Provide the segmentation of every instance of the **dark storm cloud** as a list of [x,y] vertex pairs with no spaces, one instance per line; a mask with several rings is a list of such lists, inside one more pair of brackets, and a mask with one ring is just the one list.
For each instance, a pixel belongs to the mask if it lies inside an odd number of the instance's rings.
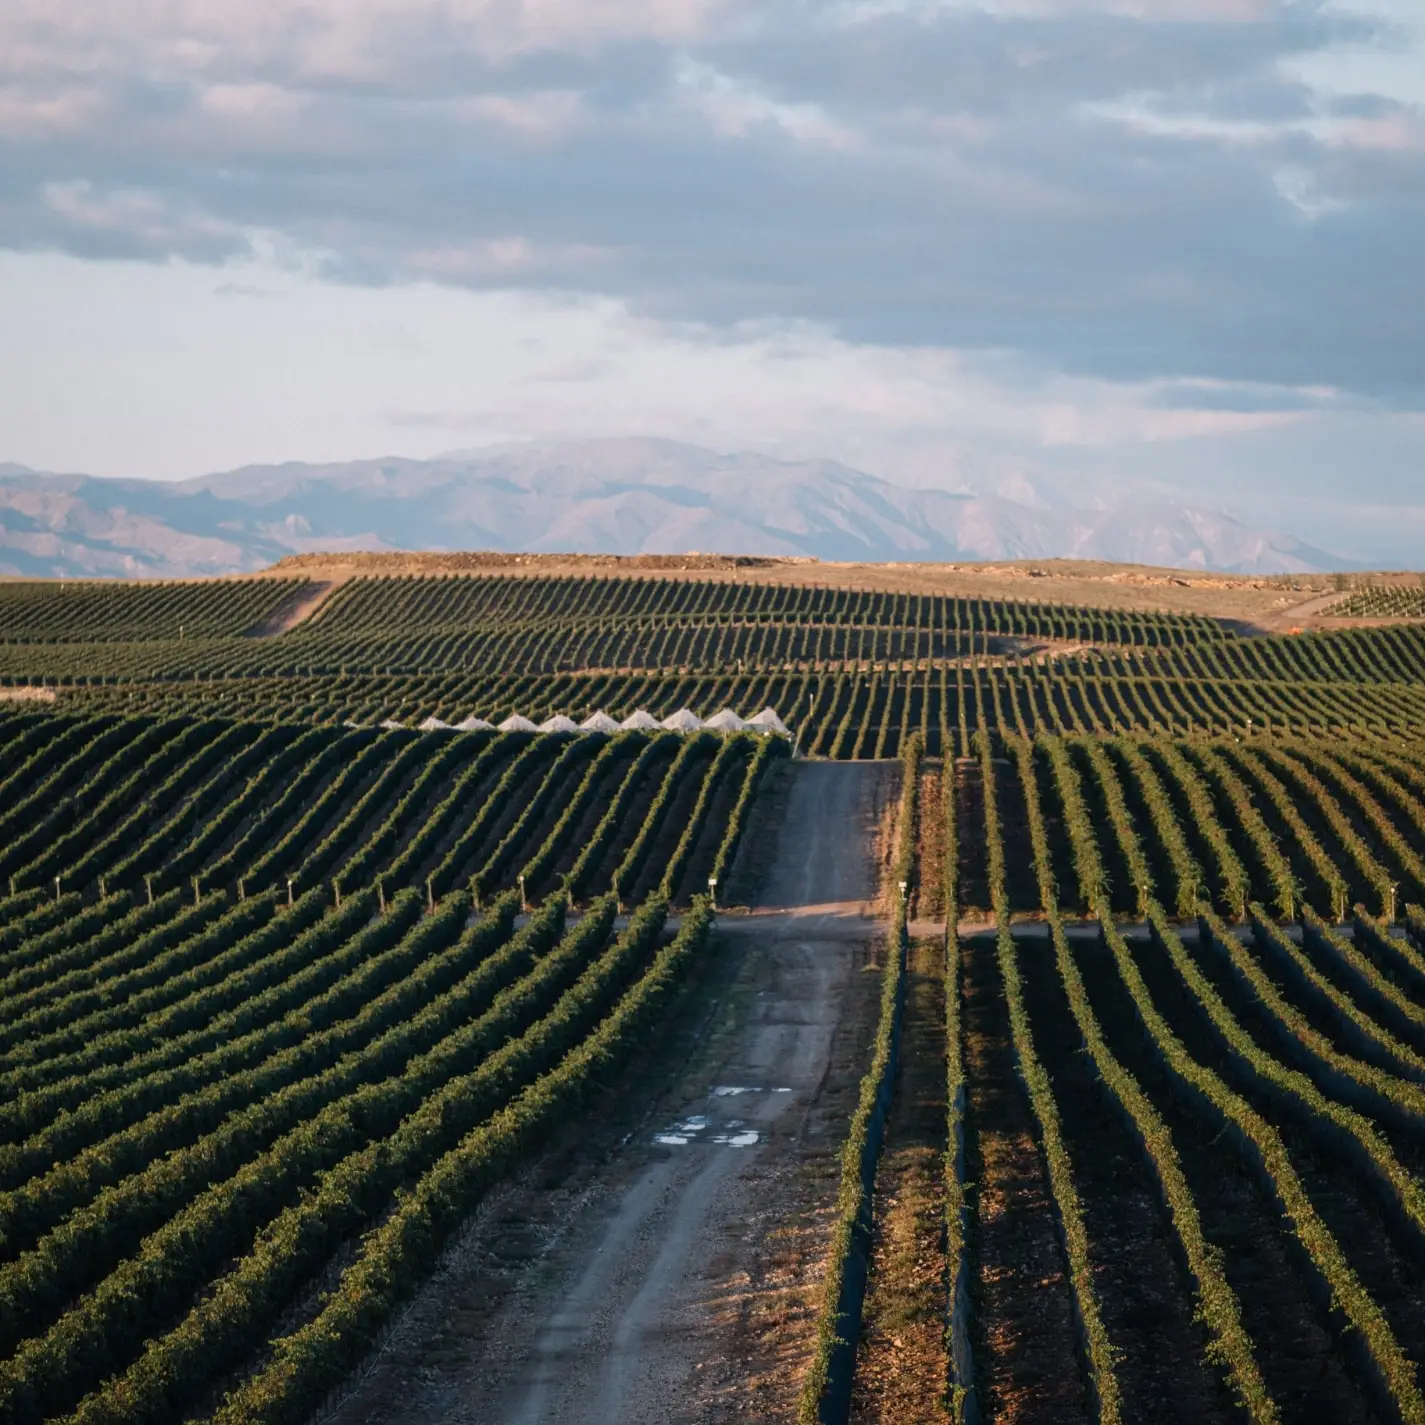
[[[1326,99],[1290,76],[1287,60],[1377,32],[1311,4],[1282,4],[1255,19],[1151,20],[1084,11],[1015,18],[962,9],[848,20],[823,6],[727,10],[689,34],[621,33],[572,42],[482,48],[449,9],[415,9],[361,65],[314,68],[294,44],[217,51],[201,70],[147,78],[136,69],[58,75],[95,99],[91,117],[24,121],[0,106],[0,237],[13,248],[61,248],[88,256],[218,259],[247,249],[254,230],[320,255],[327,271],[349,282],[381,283],[420,278],[473,286],[521,285],[614,295],[654,318],[722,325],[773,318],[818,321],[851,341],[1007,350],[1032,367],[1125,380],[1207,378],[1259,391],[1322,386],[1408,406],[1425,396],[1425,276],[1416,251],[1425,225],[1425,127],[1420,112],[1372,94]],[[34,73],[12,74],[11,93],[33,92]]]

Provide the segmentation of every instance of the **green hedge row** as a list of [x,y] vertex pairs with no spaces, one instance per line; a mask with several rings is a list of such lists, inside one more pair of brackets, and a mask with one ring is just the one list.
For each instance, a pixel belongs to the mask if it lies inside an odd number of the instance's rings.
[[[1104,920],[1101,931],[1153,1049],[1184,1098],[1210,1123],[1234,1137],[1248,1166],[1257,1172],[1278,1203],[1313,1275],[1343,1322],[1343,1340],[1348,1349],[1355,1348],[1365,1374],[1389,1409],[1410,1425],[1425,1421],[1425,1402],[1416,1379],[1415,1366],[1404,1353],[1383,1312],[1362,1285],[1331,1231],[1320,1217],[1291,1162],[1289,1152],[1278,1130],[1210,1069],[1191,1057],[1157,1010],[1133,955],[1109,918]],[[1170,927],[1164,927],[1168,936],[1177,939]]]
[[456,888],[462,873],[473,861],[476,854],[488,841],[490,832],[518,793],[519,787],[533,777],[560,749],[560,739],[524,733],[529,743],[514,758],[486,797],[480,808],[454,839],[430,878],[431,893],[438,898]]
[[240,966],[217,983],[186,992],[169,1004],[157,988],[134,1006],[116,1005],[24,1046],[28,1053],[0,1072],[0,1138],[7,1140],[35,1131],[56,1112],[82,1104],[92,1093],[143,1077],[164,1066],[185,1063],[281,1015],[305,987],[285,985],[283,976],[310,976],[368,914],[368,902],[352,902],[331,914],[322,894],[310,894],[286,909],[279,903],[278,916],[233,949]]
[[[1088,1234],[1051,1081],[1037,1055],[1023,992],[1006,888],[1004,850],[990,741],[982,732],[979,739],[990,890],[997,926],[997,958],[1006,997],[1017,1071],[1026,1089],[1037,1127],[1067,1263],[1087,1380],[1101,1423],[1122,1421],[1121,1389],[1115,1368],[1115,1354],[1105,1326],[1094,1283]],[[1088,816],[1064,742],[1053,738],[1047,742],[1067,823],[1082,835]],[[1079,857],[1081,883],[1107,885],[1107,878],[1095,870],[1096,852]],[[1105,897],[1101,913],[1110,913]]]
[[571,781],[587,763],[586,774],[599,759],[598,754],[609,751],[609,744],[596,737],[571,736],[499,843],[484,856],[470,883],[473,892],[482,899],[502,884],[513,884],[516,878],[514,859],[548,809],[566,790]]
[[[360,1361],[393,1311],[410,1295],[483,1193],[529,1155],[552,1131],[571,1121],[582,1106],[641,1046],[702,951],[713,923],[709,906],[701,899],[689,910],[674,941],[659,953],[655,948],[666,910],[661,902],[642,907],[610,956],[623,966],[617,971],[608,956],[549,1018],[543,1051],[511,1049],[515,1057],[525,1052],[539,1068],[498,1111],[460,1139],[418,1179],[384,1223],[364,1238],[355,1262],[346,1269],[311,1321],[275,1342],[271,1360],[231,1396],[214,1417],[218,1425],[295,1425],[306,1418],[344,1374]],[[611,1001],[606,988],[621,981],[631,986]],[[637,978],[627,978],[636,963],[648,966]],[[104,1417],[84,1418],[85,1425],[95,1425]]]
[[227,905],[224,898],[212,897],[195,905],[183,905],[175,892],[150,904],[139,905],[123,915],[121,905],[114,905],[115,917],[101,933],[72,952],[73,960],[90,962],[66,971],[57,966],[52,979],[8,996],[0,989],[0,1054],[7,1055],[22,1042],[72,1026],[78,1021],[155,990],[174,999],[173,981],[205,983],[215,975],[209,966],[215,949],[265,922],[275,909],[270,899]]
[[[530,739],[528,733],[495,734],[481,749],[473,761],[457,774],[443,798],[426,813],[419,830],[381,875],[381,879],[397,886],[415,884],[414,878],[464,816],[468,815],[472,800],[496,768],[508,757],[515,757]],[[488,796],[480,802],[482,811]]]
[[612,737],[589,766],[577,788],[543,842],[525,862],[521,869],[527,897],[538,897],[546,888],[545,883],[566,848],[566,844],[602,786],[611,769],[630,757],[631,750],[642,744],[642,735],[636,732],[623,732]]
[[[122,1369],[144,1337],[202,1286],[226,1259],[250,1245],[253,1233],[299,1189],[369,1143],[378,1146],[433,1094],[466,1074],[544,1009],[540,1002],[508,1005],[497,995],[487,1013],[470,1022],[460,994],[442,996],[410,1024],[397,1024],[357,1056],[359,1067],[342,1062],[325,1075],[295,1083],[229,1119],[208,1140],[153,1164],[144,1174],[125,1179],[84,1213],[72,1214],[49,1240],[75,1272],[86,1270],[73,1237],[86,1233],[89,1252],[132,1252],[42,1335],[29,1338],[0,1369],[0,1414],[18,1410],[20,1419],[44,1418],[33,1412],[68,1409],[88,1382]],[[468,899],[459,896],[419,923],[429,937],[458,933],[468,913]],[[555,902],[515,938],[551,945],[563,923],[563,904]],[[58,1260],[31,1278],[32,1291],[50,1296]],[[435,1046],[410,1058],[411,1037],[446,1030]],[[345,1095],[331,1098],[332,1078]]]
[[[216,812],[196,839],[151,873],[154,886],[187,884],[195,874],[203,888],[235,886],[246,873],[255,849],[265,844],[271,829],[282,825],[287,816],[299,816],[303,807],[313,800],[325,775],[375,739],[375,733],[361,729],[333,739],[329,728],[313,727],[302,734],[248,781],[244,789]],[[271,791],[277,790],[276,798],[268,799]]]
[[659,834],[675,800],[682,790],[683,780],[693,765],[707,755],[717,741],[713,733],[701,732],[685,739],[645,815],[644,820],[613,876],[612,887],[621,904],[628,904],[643,872],[658,843]]
[[[841,1172],[814,1350],[798,1402],[798,1425],[842,1425],[849,1418],[853,1375],[870,1254],[875,1179],[885,1121],[893,1092],[904,1003],[904,978],[907,943],[906,900],[891,887],[892,923],[882,981],[879,1017],[870,1066],[861,1081],[858,1099],[841,1152]],[[899,830],[892,874],[899,880],[912,876],[922,746],[919,738],[911,738],[903,751]]]
[[710,873],[711,879],[721,886],[731,874],[747,823],[751,808],[766,770],[774,758],[789,756],[789,751],[784,738],[769,736],[760,739],[745,769],[743,781]]
[[1303,945],[1320,961],[1334,971],[1368,1015],[1384,1029],[1421,1052],[1425,1052],[1425,1009],[1394,983],[1344,935],[1307,909],[1302,916]]
[[677,893],[694,850],[704,830],[704,823],[713,800],[725,779],[731,775],[736,763],[750,751],[744,739],[725,737],[702,780],[697,799],[667,864],[658,893],[671,902]]
[[623,825],[630,807],[651,769],[677,746],[677,734],[652,735],[623,778],[605,813],[570,869],[563,878],[563,883],[573,901],[581,901],[589,891],[589,884]]
[[1212,1340],[1212,1355],[1225,1369],[1227,1378],[1251,1420],[1258,1425],[1272,1425],[1280,1416],[1262,1377],[1250,1338],[1242,1326],[1240,1304],[1226,1276],[1221,1256],[1204,1235],[1200,1217],[1168,1127],[1139,1084],[1113,1054],[1104,1037],[1065,934],[1054,891],[1052,860],[1034,772],[1032,747],[1023,739],[1010,739],[1010,749],[1017,762],[1024,791],[1037,879],[1050,930],[1056,965],[1077,1028],[1103,1088],[1142,1147],[1175,1232],[1184,1263],[1193,1282],[1198,1310]]
[[[351,887],[360,887],[371,881],[381,860],[394,850],[415,816],[423,820],[435,810],[432,804],[433,797],[453,767],[480,751],[489,734],[477,733],[471,742],[453,736],[420,766],[420,770],[380,823],[361,837],[359,848],[340,868],[340,881]],[[303,865],[302,884],[311,884],[320,879],[327,867]],[[354,826],[359,827],[364,823],[357,819]]]
[[1290,987],[1298,997],[1327,1018],[1353,1055],[1400,1079],[1425,1082],[1425,1057],[1391,1034],[1364,1010],[1316,965],[1315,961],[1282,930],[1271,924],[1254,908],[1253,926],[1255,946],[1283,983]]

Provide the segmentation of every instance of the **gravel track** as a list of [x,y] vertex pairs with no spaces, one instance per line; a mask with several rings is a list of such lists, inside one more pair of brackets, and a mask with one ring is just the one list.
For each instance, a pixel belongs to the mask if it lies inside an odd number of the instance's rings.
[[735,963],[707,1007],[701,1049],[659,1086],[657,1056],[628,1095],[648,1104],[616,1152],[591,1151],[534,1173],[492,1201],[463,1248],[427,1288],[337,1420],[412,1425],[558,1425],[780,1418],[790,1407],[811,1341],[838,1149],[874,1028],[877,976],[862,974],[886,928],[875,916],[875,831],[896,786],[894,763],[797,763],[785,820],[757,913],[721,921],[722,951]]

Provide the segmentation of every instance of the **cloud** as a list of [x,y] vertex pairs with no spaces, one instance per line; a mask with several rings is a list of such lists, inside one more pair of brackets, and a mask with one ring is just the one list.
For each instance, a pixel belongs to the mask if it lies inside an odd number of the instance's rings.
[[420,282],[613,298],[637,318],[689,329],[745,331],[748,323],[808,324],[850,344],[1007,354],[1042,375],[1129,384],[1197,380],[1255,389],[1330,389],[1388,405],[1415,406],[1425,393],[1425,270],[1413,253],[1425,220],[1425,113],[1410,97],[1326,82],[1333,56],[1396,51],[1415,42],[1391,16],[1309,0],[1001,0],[971,3],[809,3],[799,0],[313,0],[218,4],[216,0],[87,0],[69,5],[13,0],[0,13],[0,242],[18,250],[216,262],[265,251],[338,281],[368,286]]

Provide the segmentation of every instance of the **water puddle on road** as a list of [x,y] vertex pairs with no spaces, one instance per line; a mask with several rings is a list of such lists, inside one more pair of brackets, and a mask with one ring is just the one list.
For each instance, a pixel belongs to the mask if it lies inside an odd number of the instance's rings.
[[665,1131],[654,1136],[654,1141],[665,1146],[685,1146],[709,1127],[709,1121],[705,1116],[693,1115],[680,1121]]
[[[701,1115],[692,1115],[681,1120],[653,1136],[654,1143],[663,1146],[687,1146],[695,1142],[709,1142],[718,1146],[749,1147],[760,1141],[760,1135],[756,1130],[747,1129],[742,1119],[731,1119],[720,1126],[720,1131],[705,1137],[710,1125],[708,1118]],[[761,1090],[745,1090],[751,1092]]]

